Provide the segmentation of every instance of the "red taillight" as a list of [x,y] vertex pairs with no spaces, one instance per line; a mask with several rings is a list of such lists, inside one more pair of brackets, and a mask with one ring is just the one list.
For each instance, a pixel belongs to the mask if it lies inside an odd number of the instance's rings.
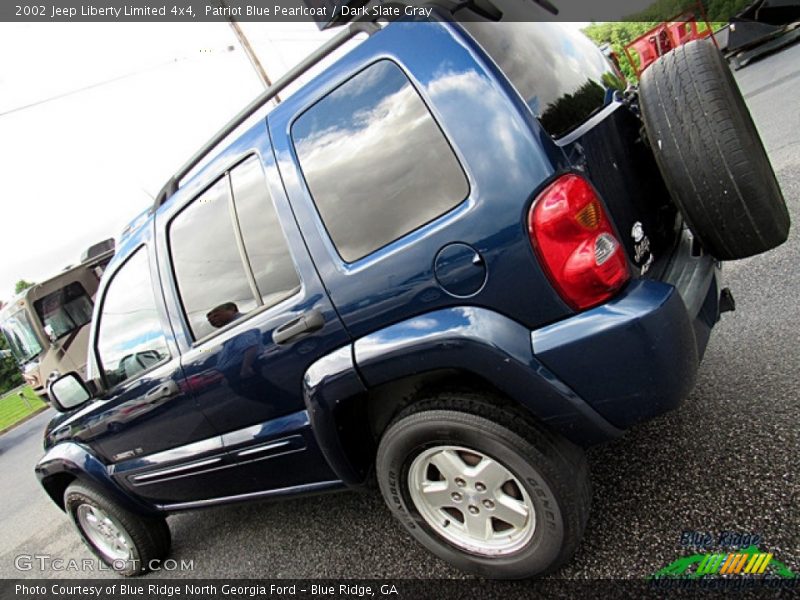
[[534,201],[528,217],[529,234],[534,249],[551,282],[565,302],[575,309],[582,310],[599,304],[608,299],[630,279],[629,267],[622,247],[615,234],[602,203],[589,183],[578,175],[568,174],[559,178],[545,189]]

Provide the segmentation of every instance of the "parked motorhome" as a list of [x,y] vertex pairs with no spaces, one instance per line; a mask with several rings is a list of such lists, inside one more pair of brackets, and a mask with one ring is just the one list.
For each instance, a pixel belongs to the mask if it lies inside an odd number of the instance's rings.
[[68,268],[47,280],[24,290],[0,309],[0,329],[7,341],[12,355],[17,362],[25,380],[39,395],[45,396],[48,379],[51,375],[73,371],[85,373],[89,327],[92,315],[93,302],[103,270],[114,255],[113,239],[91,246],[84,254],[82,262],[76,266]]

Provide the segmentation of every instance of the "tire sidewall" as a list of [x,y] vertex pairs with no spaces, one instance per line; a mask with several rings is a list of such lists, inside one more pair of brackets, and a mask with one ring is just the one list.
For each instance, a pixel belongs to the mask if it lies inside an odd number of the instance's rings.
[[[120,575],[129,576],[142,572],[142,560],[133,535],[124,525],[115,513],[113,506],[96,497],[87,490],[80,488],[68,490],[65,499],[65,508],[78,532],[80,537],[83,542],[97,558]],[[102,510],[112,521],[116,527],[125,532],[132,543],[132,549],[131,558],[124,560],[113,560],[106,556],[87,536],[77,516],[77,510],[82,505],[88,505]]]
[[[534,446],[512,432],[485,421],[494,427],[478,427],[460,419],[419,420],[413,415],[391,427],[381,442],[376,463],[380,489],[393,514],[411,534],[431,552],[460,569],[483,577],[517,579],[543,573],[558,560],[565,540],[565,527],[561,509],[551,480],[540,467],[535,467],[513,447],[525,448],[527,455],[534,459],[541,455]],[[536,524],[532,538],[524,547],[512,554],[493,557],[478,555],[457,547],[438,535],[420,514],[410,497],[408,485],[408,474],[411,463],[422,452],[437,445],[454,445],[476,450],[499,462],[523,484],[534,506]]]

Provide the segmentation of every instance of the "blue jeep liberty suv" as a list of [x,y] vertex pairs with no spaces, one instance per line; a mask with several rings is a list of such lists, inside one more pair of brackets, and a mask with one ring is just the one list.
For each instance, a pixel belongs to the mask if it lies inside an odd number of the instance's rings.
[[[70,516],[89,549],[123,575],[141,574],[170,550],[167,514],[192,508],[358,487],[374,478],[394,516],[430,552],[464,571],[492,578],[525,578],[552,571],[573,556],[586,525],[591,493],[583,447],[614,438],[636,424],[676,408],[691,390],[712,328],[734,299],[720,283],[720,262],[761,253],[785,241],[790,221],[775,176],[735,83],[715,46],[705,41],[679,47],[648,68],[637,87],[627,87],[615,66],[583,35],[560,24],[486,17],[460,2],[456,19],[443,1],[429,18],[350,22],[331,40],[242,111],[165,185],[146,221],[123,238],[100,286],[94,311],[86,382],[73,372],[51,383],[50,396],[62,412],[46,430],[45,453],[35,470],[47,494]],[[265,103],[314,64],[356,35],[364,39],[273,109]]]

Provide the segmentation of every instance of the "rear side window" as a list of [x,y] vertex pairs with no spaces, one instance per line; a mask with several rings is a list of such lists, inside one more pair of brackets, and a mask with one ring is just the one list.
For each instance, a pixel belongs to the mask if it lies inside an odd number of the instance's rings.
[[530,109],[551,136],[557,137],[574,129],[605,104],[607,89],[616,85],[617,80],[610,63],[595,44],[583,34],[560,23],[528,22],[489,23],[485,22],[464,22],[463,26],[494,61],[523,98]]
[[269,194],[262,169],[258,159],[254,156],[232,170],[230,176],[236,213],[247,257],[252,269],[256,285],[263,304],[272,305],[289,296],[299,288],[300,282],[278,219],[277,214]]
[[173,265],[178,287],[190,328],[196,337],[203,337],[215,330],[206,317],[212,309],[226,303],[235,303],[239,313],[245,314],[255,308],[257,304],[251,289],[237,243],[230,215],[228,182],[226,177],[217,182],[196,199],[173,220],[169,233]]
[[467,179],[455,155],[425,104],[402,70],[391,61],[382,60],[366,68],[319,101],[296,120],[290,131],[302,171],[319,213],[338,252],[345,261],[353,262],[392,242],[450,210],[465,199],[469,190]]
[[184,208],[172,221],[169,228],[169,242],[176,282],[190,329],[196,339],[206,337],[235,319],[263,305],[272,306],[299,289],[300,282],[273,204],[268,192],[259,160],[254,155],[241,163]]
[[146,251],[140,248],[117,272],[109,285],[102,304],[97,341],[97,351],[100,367],[109,386],[114,386],[137,375],[168,357],[168,350],[157,312]]

